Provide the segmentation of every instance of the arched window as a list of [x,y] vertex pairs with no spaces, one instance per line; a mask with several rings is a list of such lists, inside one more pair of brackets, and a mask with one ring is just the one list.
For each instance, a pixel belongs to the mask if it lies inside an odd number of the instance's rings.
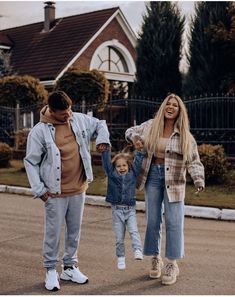
[[93,66],[97,69],[103,71],[117,72],[124,73],[128,73],[129,71],[127,64],[122,54],[115,48],[111,46],[107,46],[104,48],[96,55],[95,60]]

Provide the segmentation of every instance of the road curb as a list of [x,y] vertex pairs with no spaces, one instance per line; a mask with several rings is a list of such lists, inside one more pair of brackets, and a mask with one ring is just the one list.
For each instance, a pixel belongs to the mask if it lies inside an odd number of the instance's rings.
[[[205,218],[210,219],[235,221],[235,210],[231,209],[222,209],[209,207],[205,207],[193,206],[185,205],[185,216],[193,217],[198,218]],[[4,192],[9,193],[22,195],[33,196],[33,194],[30,188],[17,187],[15,186],[0,185],[0,192]],[[104,196],[99,196],[86,194],[86,204],[99,206],[110,207],[110,203],[107,203]],[[139,211],[145,212],[145,202],[141,201],[137,201],[136,204],[136,210]]]

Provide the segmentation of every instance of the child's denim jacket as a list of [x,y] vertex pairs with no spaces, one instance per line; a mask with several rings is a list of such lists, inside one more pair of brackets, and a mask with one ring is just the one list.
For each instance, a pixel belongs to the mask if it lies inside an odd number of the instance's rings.
[[117,172],[115,168],[111,162],[111,154],[110,150],[102,152],[102,161],[104,169],[108,177],[108,186],[107,190],[106,201],[114,205],[123,205],[134,206],[136,203],[136,181],[139,174],[140,174],[142,161],[146,154],[147,153],[138,151],[136,152],[134,161],[132,166],[129,170],[127,174],[121,175]]

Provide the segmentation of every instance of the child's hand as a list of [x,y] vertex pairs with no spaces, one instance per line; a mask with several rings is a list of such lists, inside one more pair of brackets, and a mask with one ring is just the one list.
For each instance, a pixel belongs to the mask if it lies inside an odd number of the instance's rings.
[[136,150],[141,151],[143,150],[143,142],[141,140],[137,140],[134,145]]

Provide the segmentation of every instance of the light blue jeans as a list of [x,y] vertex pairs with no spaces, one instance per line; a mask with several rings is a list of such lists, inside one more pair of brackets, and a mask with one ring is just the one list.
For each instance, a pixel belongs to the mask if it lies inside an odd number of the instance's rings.
[[140,235],[138,231],[135,206],[116,205],[112,205],[112,216],[113,228],[115,232],[116,240],[116,256],[119,257],[124,257],[125,255],[125,248],[124,241],[126,229],[126,226],[130,235],[132,243],[132,246],[133,252],[138,249],[138,250],[142,251],[142,248]]
[[147,223],[144,246],[144,254],[148,256],[159,254],[161,253],[162,226],[163,212],[163,204],[164,206],[164,212],[166,232],[166,241],[165,256],[169,259],[173,260],[183,258],[184,256],[184,201],[176,202],[169,202],[169,201],[165,186],[165,180],[164,165],[158,165],[152,164],[148,175],[145,187],[145,195],[146,207]]
[[61,226],[65,223],[64,247],[63,264],[66,266],[72,266],[78,262],[77,255],[77,251],[79,243],[81,230],[81,226],[84,208],[85,196],[85,192],[77,195],[72,196],[60,197],[49,197],[45,204],[45,213],[44,236],[43,249],[44,263],[44,267],[48,269],[54,269],[59,259],[59,251],[61,231]]

